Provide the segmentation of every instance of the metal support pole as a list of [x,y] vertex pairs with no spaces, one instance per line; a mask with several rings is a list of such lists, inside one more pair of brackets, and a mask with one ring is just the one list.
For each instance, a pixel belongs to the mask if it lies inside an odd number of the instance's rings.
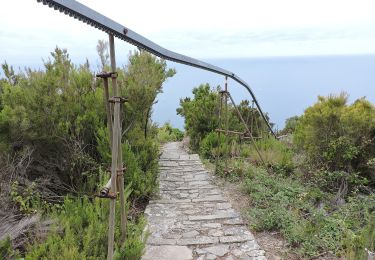
[[[218,163],[221,150],[221,142],[220,144],[221,137],[221,133],[219,130],[218,135],[218,148],[215,160],[215,173],[218,173]],[[223,95],[220,91],[220,102],[218,118],[218,127],[220,130],[221,126],[221,117],[223,101]]]
[[119,133],[119,120],[120,104],[115,102],[114,110],[114,114],[113,135],[115,138],[113,138],[112,153],[111,177],[111,187],[110,192],[113,198],[110,201],[109,223],[108,232],[108,248],[107,259],[112,260],[113,258],[114,241],[115,227],[115,217],[116,195],[116,188],[117,170],[118,152],[119,140],[117,137]]
[[[121,123],[120,119],[121,109],[121,105],[122,99],[118,96],[119,92],[117,86],[117,78],[116,67],[115,54],[114,39],[113,35],[109,34],[109,40],[110,54],[112,74],[111,73],[113,93],[114,97],[110,100],[114,102],[114,119],[113,128],[112,151],[111,183],[111,191],[116,193],[117,181],[120,195],[120,199],[121,227],[121,234],[122,242],[125,238],[126,224],[125,209],[124,186],[122,158],[121,134]],[[115,207],[116,201],[112,199],[110,203],[109,229],[108,232],[108,252],[107,259],[112,260],[113,258],[114,241],[115,225]]]
[[[120,198],[121,231],[121,240],[122,244],[125,240],[126,234],[126,204],[124,194],[124,184],[123,167],[122,148],[122,144],[121,140],[122,136],[122,127],[120,115],[121,115],[121,103],[118,103],[120,107],[119,115],[118,116],[119,124],[118,143],[119,141],[118,152],[118,159],[117,164],[119,175],[118,173],[118,178]],[[109,33],[109,42],[110,52],[111,68],[114,73],[116,70],[115,47],[114,44],[114,36]],[[117,85],[117,73],[116,77],[112,76],[112,85],[114,92],[114,96],[120,96],[121,94],[119,89]]]
[[253,124],[255,116],[254,113],[255,115],[254,110],[254,100],[252,100],[251,111],[251,127],[250,132],[251,130],[250,134],[253,135]]
[[228,170],[229,148],[228,137],[229,120],[228,111],[228,92],[227,75],[225,78],[225,90],[224,95],[225,101],[225,131],[226,129],[225,135],[225,139],[226,149],[228,149],[227,154],[226,152],[224,160],[225,162],[225,172],[229,171]]

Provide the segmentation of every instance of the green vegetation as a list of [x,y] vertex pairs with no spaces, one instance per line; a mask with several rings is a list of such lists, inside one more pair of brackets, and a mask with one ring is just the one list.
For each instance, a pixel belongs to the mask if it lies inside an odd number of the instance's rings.
[[[224,111],[220,112],[220,90],[219,86],[215,89],[211,89],[209,84],[203,84],[193,89],[193,98],[186,97],[186,98],[180,100],[180,106],[177,110],[177,114],[185,118],[185,127],[186,133],[190,138],[190,146],[194,151],[198,151],[203,139],[218,128],[224,128],[226,123],[230,129],[244,132],[245,128],[234,108],[233,104],[228,103],[228,110],[225,116]],[[246,100],[242,100],[238,106],[238,108],[242,115],[245,119],[249,129],[253,129],[253,135],[259,137],[266,127],[261,119],[258,111],[250,106],[250,103]],[[225,141],[228,143],[235,139],[234,137]],[[219,120],[219,113],[221,113],[221,120]],[[224,110],[224,104],[222,109]]]
[[375,107],[368,101],[363,98],[355,101],[352,105],[347,105],[347,95],[343,93],[338,96],[319,97],[317,103],[307,109],[297,125],[295,133],[295,141],[297,146],[305,151],[311,164],[316,167],[330,171],[342,171],[348,173],[341,177],[343,185],[347,186],[346,182],[350,179],[350,175],[356,174],[356,179],[362,178],[369,182],[369,186],[375,187],[375,170],[370,166],[375,157]]
[[[192,91],[195,97],[182,99],[177,113],[185,117],[186,131],[191,138],[191,148],[205,158],[216,164],[216,173],[230,181],[241,183],[244,193],[250,197],[251,206],[243,212],[255,231],[280,231],[291,249],[302,257],[311,258],[334,255],[351,259],[367,259],[367,250],[375,252],[375,197],[374,193],[375,159],[375,106],[363,98],[348,106],[346,93],[337,96],[319,97],[317,103],[307,109],[302,116],[288,119],[285,128],[280,133],[285,141],[279,141],[261,131],[252,133],[256,139],[254,143],[232,135],[217,134],[214,129],[219,128],[218,115],[219,96],[216,90],[211,90],[208,85],[202,85]],[[232,107],[229,105],[229,122],[230,130],[243,132],[244,128],[235,117]],[[250,110],[248,103],[242,102],[241,114],[246,118],[246,109]]]
[[157,139],[160,141],[158,142],[164,143],[174,141],[182,141],[184,137],[184,133],[179,129],[177,128],[173,128],[170,123],[166,122],[163,126],[158,128]]
[[[78,66],[72,63],[66,50],[56,48],[44,65],[44,70],[27,70],[17,73],[6,62],[2,66],[5,78],[0,79],[0,146],[1,192],[0,211],[1,215],[23,217],[38,215],[45,221],[53,220],[53,226],[46,229],[51,231],[38,235],[41,227],[37,226],[24,231],[25,236],[34,238],[18,243],[21,238],[16,234],[12,239],[6,238],[0,242],[1,258],[10,259],[17,254],[28,259],[104,259],[107,253],[108,200],[101,200],[94,197],[107,180],[108,176],[103,169],[107,169],[111,161],[109,140],[104,103],[102,80],[96,78],[88,63]],[[146,203],[149,197],[157,188],[157,182],[159,147],[159,129],[151,121],[152,106],[156,101],[157,94],[162,92],[162,85],[165,80],[175,74],[175,70],[167,69],[165,61],[145,52],[134,52],[129,54],[129,64],[123,69],[118,69],[118,84],[121,90],[121,96],[128,97],[129,101],[122,106],[122,139],[123,161],[126,166],[125,180],[128,214],[127,236],[124,244],[116,244],[116,259],[140,259],[144,245],[142,232],[145,224],[140,207]],[[100,41],[97,48],[104,70],[109,70],[107,43]],[[181,133],[171,129],[176,138],[181,138]],[[119,237],[119,226],[115,234]]]
[[[53,209],[49,216],[58,220],[58,225],[53,228],[46,238],[30,246],[27,251],[24,259],[105,259],[107,251],[107,236],[109,207],[107,201],[96,198],[91,201],[86,197],[80,199],[66,198],[63,204],[56,209]],[[144,246],[144,242],[141,238],[145,223],[142,217],[135,222],[131,222],[128,227],[128,233],[127,238],[124,244],[117,247],[115,253],[117,259],[140,259]],[[116,240],[119,241],[120,229],[117,224]]]

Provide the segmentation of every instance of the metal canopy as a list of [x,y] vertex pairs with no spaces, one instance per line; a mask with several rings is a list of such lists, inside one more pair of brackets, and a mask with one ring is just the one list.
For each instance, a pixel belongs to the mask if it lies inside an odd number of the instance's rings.
[[164,59],[213,72],[230,78],[237,82],[241,85],[246,88],[246,89],[252,97],[262,117],[266,123],[271,133],[275,136],[275,135],[256,98],[253,92],[248,84],[238,76],[231,72],[221,68],[199,60],[168,50],[160,46],[146,38],[122,25],[84,5],[74,0],[37,0],[37,1],[77,19],[105,32],[113,35],[118,38],[147,51],[155,55]]

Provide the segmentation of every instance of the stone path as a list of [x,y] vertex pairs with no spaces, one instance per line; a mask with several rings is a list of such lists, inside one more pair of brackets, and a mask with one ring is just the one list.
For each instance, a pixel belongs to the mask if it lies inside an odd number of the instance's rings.
[[243,223],[239,215],[232,207],[217,186],[212,183],[214,177],[206,171],[197,154],[187,154],[181,147],[180,143],[175,142],[166,144],[163,148],[163,153],[160,159],[160,194],[159,199],[151,200],[145,211],[148,221],[148,230],[150,234],[147,241],[146,250],[142,260],[178,260],[197,259],[201,260],[208,259],[254,259],[261,260],[266,259],[264,251],[260,249],[253,236]]

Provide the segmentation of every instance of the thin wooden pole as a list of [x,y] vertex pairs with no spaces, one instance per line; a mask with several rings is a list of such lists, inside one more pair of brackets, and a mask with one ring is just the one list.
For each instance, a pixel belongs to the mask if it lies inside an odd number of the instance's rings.
[[112,147],[113,137],[112,116],[112,112],[109,101],[109,94],[108,79],[106,76],[104,79],[104,98],[106,111],[107,119],[107,126],[109,133],[110,143],[110,147]]
[[[119,121],[118,130],[119,131],[117,136],[119,145],[118,146],[118,158],[117,163],[118,175],[118,179],[120,198],[120,211],[121,219],[120,221],[121,225],[120,230],[121,228],[121,240],[122,244],[125,240],[126,234],[126,204],[124,194],[124,184],[122,152],[122,141],[121,143],[122,135],[122,126],[120,116],[121,110],[121,103],[117,103],[120,107],[119,109],[118,120]],[[113,35],[109,34],[109,38],[110,56],[112,73],[116,71],[116,65],[115,52],[114,39]],[[113,74],[112,80],[112,84],[114,96],[120,96],[120,92],[117,85],[117,74]]]
[[[119,138],[114,138],[112,148],[112,154],[111,177],[111,184],[110,197],[112,197],[110,201],[109,223],[108,234],[108,248],[107,259],[112,260],[113,258],[114,241],[115,227],[115,217],[116,195],[116,186],[117,172],[118,150],[119,143],[118,142]],[[115,102],[114,109],[114,113],[113,136],[118,136],[119,124],[119,116],[120,104]]]
[[[219,130],[218,135],[218,148],[215,160],[215,173],[218,173],[218,164],[221,148],[221,142],[220,144],[221,137],[221,133]],[[220,93],[220,102],[218,118],[218,125],[220,129],[221,127],[221,117],[223,101],[223,96],[221,92]]]
[[227,77],[225,77],[225,97],[224,95],[225,101],[225,131],[226,129],[225,135],[225,139],[226,149],[228,149],[227,154],[226,152],[224,160],[225,162],[225,172],[229,171],[228,170],[229,148],[228,137],[229,120],[228,111],[228,92],[227,81]]

